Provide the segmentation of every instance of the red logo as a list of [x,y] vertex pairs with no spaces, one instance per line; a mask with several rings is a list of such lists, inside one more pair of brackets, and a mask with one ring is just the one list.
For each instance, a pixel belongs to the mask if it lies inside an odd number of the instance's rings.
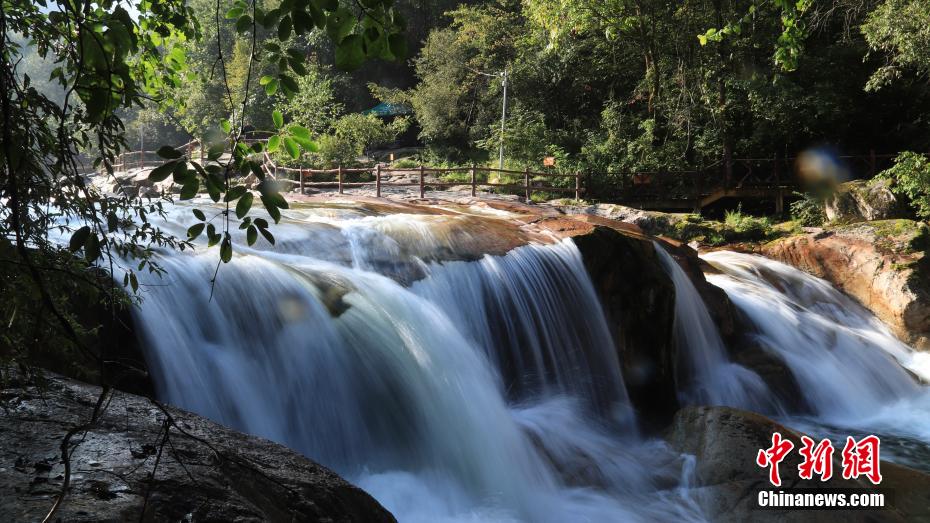
[[779,473],[778,465],[795,446],[790,440],[785,440],[779,432],[775,432],[772,436],[772,446],[768,449],[760,449],[757,455],[756,462],[760,467],[771,467],[769,473],[771,484],[777,487],[781,485],[781,481]]
[[856,442],[853,437],[848,437],[842,452],[842,464],[843,468],[842,475],[844,479],[854,479],[864,474],[873,484],[879,484],[881,480],[879,453],[880,449],[880,439],[872,434]]
[[799,450],[804,460],[798,467],[800,478],[809,480],[813,478],[813,474],[816,473],[820,475],[822,481],[827,481],[833,476],[832,460],[834,448],[831,441],[827,439],[822,440],[814,447],[814,440],[807,436],[802,436],[803,447]]
[[[842,451],[842,478],[847,479],[854,479],[864,476],[877,486],[881,481],[879,453],[880,449],[880,440],[877,436],[869,435],[857,441],[852,437],[847,437],[846,443]],[[810,480],[816,474],[820,476],[821,481],[828,481],[833,476],[833,460],[834,448],[830,440],[824,439],[817,443],[809,436],[801,436],[802,446],[799,451],[803,459],[798,468],[800,478]],[[769,468],[769,481],[774,487],[782,486],[778,466],[795,446],[792,442],[783,438],[779,431],[772,434],[772,445],[768,448],[759,450],[756,459],[757,465],[763,468]]]

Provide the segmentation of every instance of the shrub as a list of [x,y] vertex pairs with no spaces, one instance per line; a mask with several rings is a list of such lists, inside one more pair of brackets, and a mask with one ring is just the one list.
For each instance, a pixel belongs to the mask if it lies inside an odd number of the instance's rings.
[[810,193],[795,193],[802,198],[790,204],[790,213],[793,220],[806,227],[821,227],[826,220],[823,201]]
[[893,166],[878,175],[892,182],[891,190],[897,195],[905,197],[909,200],[919,218],[930,221],[930,160],[922,154],[908,151],[899,154]]

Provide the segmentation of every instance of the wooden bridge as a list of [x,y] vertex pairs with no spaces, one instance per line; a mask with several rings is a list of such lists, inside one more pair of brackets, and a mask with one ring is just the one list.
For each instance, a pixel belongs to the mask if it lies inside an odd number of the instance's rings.
[[[413,188],[422,199],[428,191],[441,191],[456,188],[469,191],[472,197],[485,190],[522,195],[528,202],[534,193],[563,194],[576,198],[615,203],[646,210],[681,211],[697,211],[725,198],[774,202],[774,212],[781,214],[784,210],[784,199],[801,189],[796,173],[797,157],[733,159],[728,162],[718,162],[700,170],[612,173],[519,171],[475,166],[447,168],[434,168],[421,165],[413,168],[396,168],[380,164],[368,167],[321,169],[297,168],[278,165],[268,154],[263,153],[263,170],[282,183],[290,183],[303,194],[309,189],[331,189],[341,194],[350,189],[369,188],[378,197],[396,188]],[[891,164],[895,154],[878,155],[873,152],[868,155],[835,157],[856,177],[871,177]],[[156,166],[163,162],[154,151],[135,151],[122,154],[113,168],[118,171]],[[206,158],[198,141],[194,141],[177,148],[187,151],[189,159]]]

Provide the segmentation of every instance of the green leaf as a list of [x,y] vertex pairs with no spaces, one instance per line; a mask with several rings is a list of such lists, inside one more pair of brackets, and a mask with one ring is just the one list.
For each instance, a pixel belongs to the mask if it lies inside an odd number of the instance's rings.
[[69,244],[69,249],[71,252],[75,252],[83,247],[87,239],[90,232],[90,226],[83,226],[75,231],[72,235]]
[[293,59],[294,58],[288,58],[288,62],[292,70],[299,76],[307,76],[308,72],[302,61]]
[[157,151],[156,154],[162,158],[167,159],[177,159],[182,157],[183,153],[168,145],[160,147]]
[[335,59],[337,67],[346,70],[350,70],[358,68],[365,61],[365,54],[362,47],[363,39],[360,35],[349,35],[337,46],[335,54]]
[[274,77],[273,77],[269,75],[265,75],[260,78],[259,83],[262,87],[274,80]]
[[203,231],[205,227],[205,223],[198,223],[188,228],[187,233],[188,239],[193,240],[200,236]]
[[273,95],[278,91],[279,83],[277,79],[273,79],[264,86],[265,91],[267,96],[271,96]]
[[236,206],[235,213],[236,211],[236,216],[240,219],[244,218],[248,213],[252,206],[254,197],[251,192],[247,192],[240,198]]
[[247,190],[245,186],[240,185],[229,189],[226,194],[225,199],[226,202],[231,202],[236,200],[246,194]]
[[244,14],[237,20],[236,25],[236,31],[240,33],[244,33],[252,29],[253,21],[251,16],[247,14]]
[[290,36],[292,31],[292,20],[289,15],[285,15],[281,20],[278,27],[278,36],[279,40],[283,41],[287,40]]
[[283,141],[285,149],[291,158],[295,160],[299,158],[300,154],[297,142],[293,139],[289,137],[284,137]]
[[181,191],[179,195],[179,200],[189,200],[195,197],[198,192],[200,187],[200,183],[198,179],[194,178],[193,180],[183,185]]
[[259,231],[262,235],[271,245],[275,245],[275,239],[271,232],[266,229],[268,228],[259,228]]
[[87,239],[84,245],[84,252],[86,260],[91,263],[101,256],[99,238],[94,234],[90,234]]
[[211,176],[206,178],[205,182],[207,191],[211,199],[215,202],[219,202],[221,194],[221,188],[222,184],[218,184]]
[[219,243],[221,239],[221,234],[217,233],[213,224],[207,225],[208,247],[211,247]]
[[268,222],[265,219],[261,218],[254,218],[253,223],[261,229],[267,229],[269,226]]
[[129,276],[129,282],[133,292],[137,292],[139,286],[137,277],[135,273],[130,271]]
[[118,218],[115,212],[110,212],[107,216],[107,220],[108,230],[111,232],[115,231],[118,227]]
[[220,251],[220,255],[221,259],[224,263],[228,263],[232,257],[232,245],[230,237],[227,232],[226,235],[222,243]]
[[335,44],[339,44],[351,33],[355,25],[355,18],[350,10],[344,7],[339,7],[327,17],[326,29],[327,33]]
[[248,227],[252,225],[251,219],[252,218],[247,216],[241,221],[238,228],[241,230],[247,229]]
[[258,231],[255,226],[249,226],[247,230],[247,243],[250,247],[254,244],[257,239]]
[[228,19],[235,19],[239,17],[244,13],[244,9],[241,7],[233,7],[227,11],[225,17]]
[[298,143],[304,150],[311,153],[319,151],[319,144],[313,140],[305,139],[294,137],[294,141]]
[[280,211],[274,202],[269,201],[267,195],[262,195],[261,200],[267,211],[276,224],[280,221],[281,215]]
[[299,86],[294,78],[288,75],[281,74],[279,78],[280,83],[283,88],[291,93],[296,93],[300,91]]
[[279,129],[283,127],[283,117],[280,111],[276,110],[272,112],[272,116],[273,122],[276,128]]
[[179,162],[175,161],[170,161],[154,169],[149,173],[148,180],[154,183],[156,182],[160,182],[168,178],[177,166]]
[[198,209],[193,209],[192,212],[196,218],[200,220],[201,221],[205,221],[206,219],[205,215],[202,210]]
[[298,125],[291,125],[288,129],[289,133],[295,138],[300,138],[306,140],[311,139],[310,135],[310,131],[306,128],[302,126]]
[[301,35],[313,29],[315,22],[309,13],[303,10],[293,10],[292,14],[294,30],[297,35]]
[[280,146],[280,142],[281,140],[279,136],[273,136],[268,139],[267,149],[269,153],[273,153],[277,152],[277,151]]
[[224,133],[229,134],[231,131],[231,125],[229,121],[225,119],[221,121],[220,126]]

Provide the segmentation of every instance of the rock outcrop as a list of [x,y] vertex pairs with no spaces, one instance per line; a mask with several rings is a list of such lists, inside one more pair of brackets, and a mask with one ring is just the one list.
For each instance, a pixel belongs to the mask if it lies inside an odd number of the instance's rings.
[[757,488],[771,488],[766,471],[754,464],[758,450],[771,447],[772,432],[779,432],[796,446],[779,466],[782,488],[818,489],[826,492],[835,488],[875,488],[867,479],[844,480],[840,472],[842,468],[840,452],[834,451],[834,477],[827,481],[800,479],[798,473],[801,456],[797,449],[801,447],[800,434],[758,414],[726,407],[688,407],[677,413],[666,435],[670,445],[680,452],[695,455],[694,485],[690,493],[709,519],[716,522],[758,521],[763,522],[823,521],[852,522],[882,521],[886,522],[924,520],[930,519],[930,476],[906,467],[885,461],[881,462],[882,481],[879,487],[894,492],[893,506],[875,510],[827,511],[809,512],[789,508],[760,510],[757,505]]
[[595,217],[578,217],[579,219],[564,218],[561,222],[550,221],[549,226],[560,223],[562,227],[561,233],[570,235],[580,251],[589,274],[610,322],[614,339],[618,347],[625,383],[632,402],[644,424],[653,428],[667,424],[678,405],[676,377],[677,352],[673,336],[675,290],[672,281],[662,268],[653,242],[631,225]]
[[930,230],[927,225],[907,220],[888,220],[858,223],[834,228],[825,231],[787,238],[763,245],[761,253],[827,280],[856,299],[889,325],[898,337],[919,349],[930,350],[930,256],[926,255],[930,247]]
[[838,186],[835,192],[826,200],[824,209],[826,217],[829,221],[844,222],[853,222],[890,219],[904,216],[906,210],[889,188],[889,182],[882,178],[875,178],[871,180],[856,180],[844,183]]
[[[103,404],[103,413],[95,423],[71,437],[70,488],[54,520],[71,522],[110,521],[278,521],[393,522],[394,518],[372,497],[325,468],[280,445],[234,431],[190,413],[171,408],[163,409],[142,397],[116,391]],[[18,382],[15,375],[2,391],[0,421],[0,521],[39,521],[46,515],[62,489],[64,474],[60,446],[67,431],[89,422],[101,389],[52,375],[41,389]]]

